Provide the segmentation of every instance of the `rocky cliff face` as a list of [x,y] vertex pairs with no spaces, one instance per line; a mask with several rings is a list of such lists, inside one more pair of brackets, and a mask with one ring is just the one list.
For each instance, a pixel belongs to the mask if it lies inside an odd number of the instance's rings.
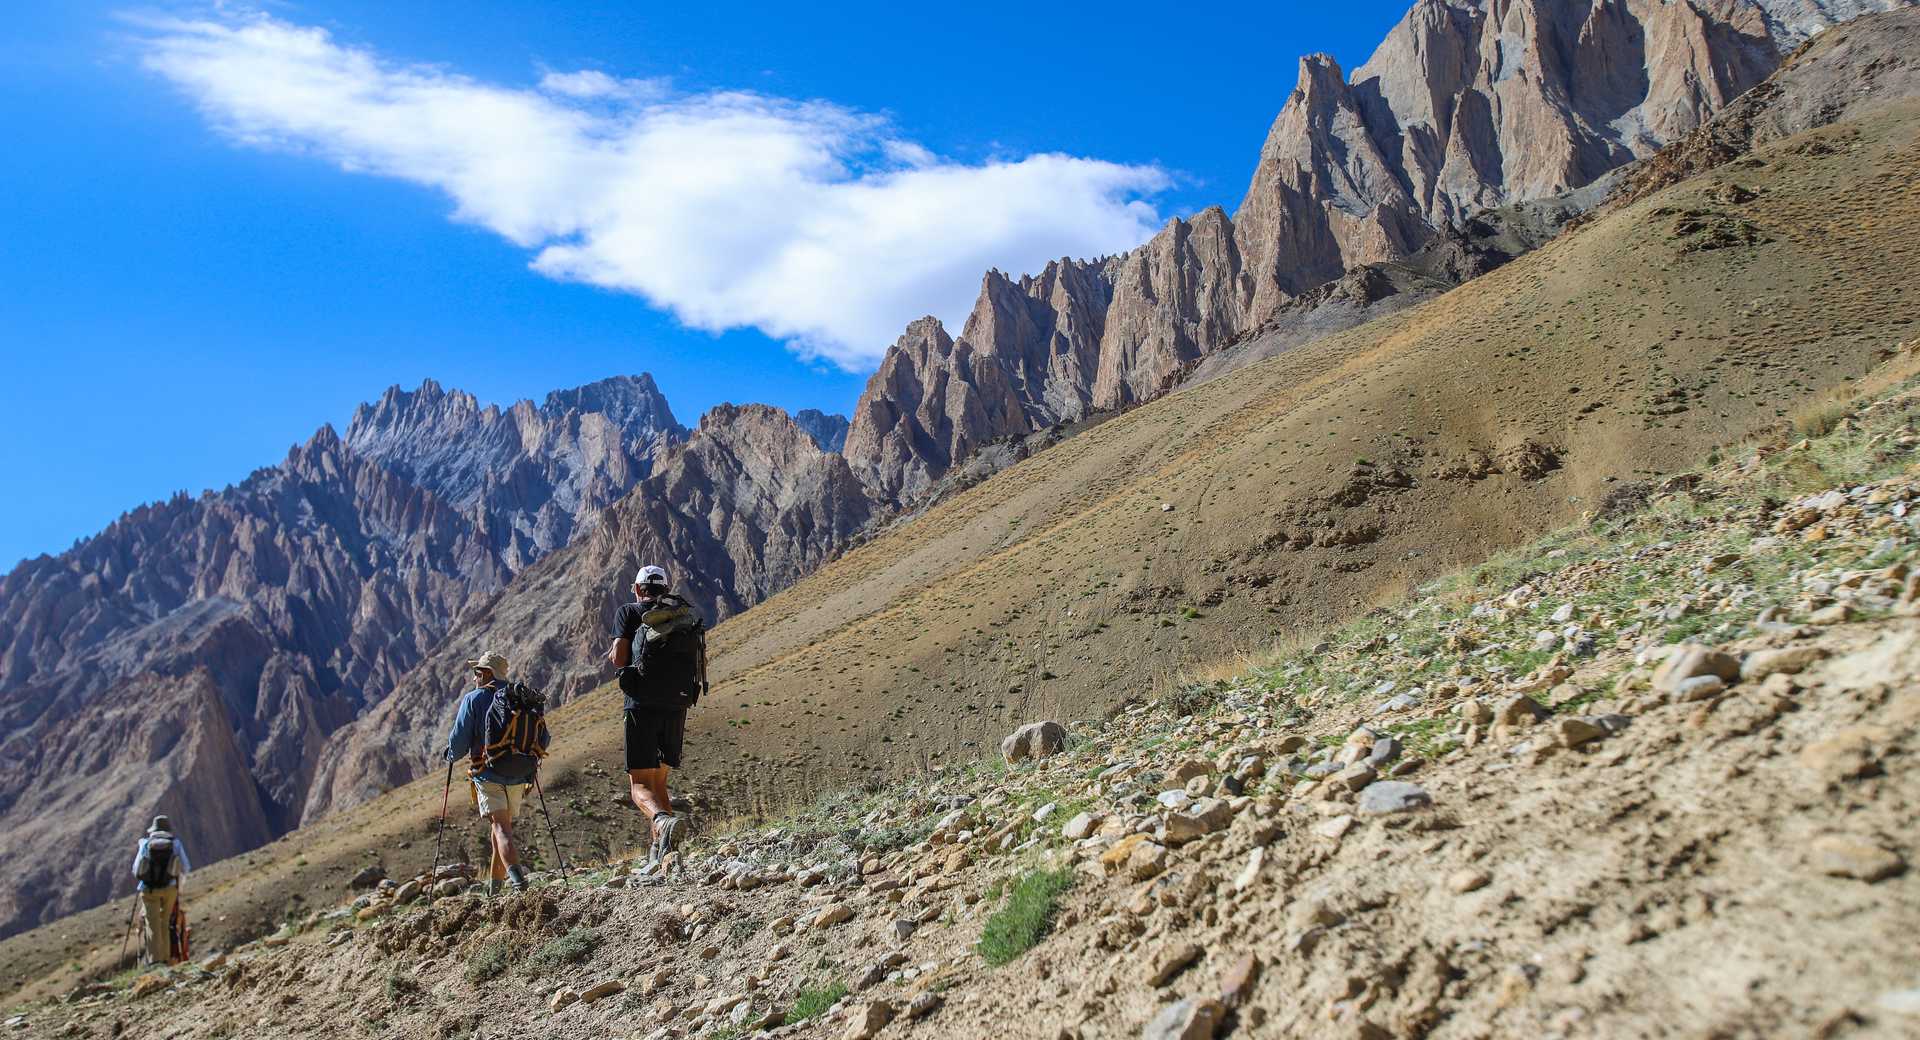
[[[161,795],[143,788],[156,755],[175,762],[167,796],[194,810],[205,857],[255,847],[300,821],[327,736],[380,701],[428,655],[464,607],[504,586],[518,570],[560,544],[595,510],[644,478],[665,446],[683,435],[649,378],[610,380],[502,411],[429,383],[409,394],[395,389],[356,413],[347,440],[326,427],[282,461],[223,491],[141,507],[63,555],[25,561],[0,583],[0,759],[50,763],[57,775],[99,774],[55,821],[64,842],[98,853],[123,836],[121,814]],[[23,784],[0,794],[0,867],[18,878],[15,903],[0,903],[0,934],[105,897],[121,876],[33,872],[43,853]],[[197,738],[183,731],[152,754],[96,738],[101,711],[136,697],[154,707],[157,733],[190,716]],[[178,708],[166,689],[177,684],[213,693]]]
[[676,585],[713,623],[745,610],[818,567],[866,527],[873,514],[873,501],[839,454],[823,452],[810,434],[781,410],[762,405],[722,405],[710,411],[685,443],[663,456],[655,474],[605,512],[589,532],[520,575],[507,590],[480,600],[458,620],[436,650],[365,717],[344,728],[329,742],[309,805],[309,817],[366,800],[431,768],[465,679],[463,662],[484,646],[500,650],[513,664],[515,676],[540,687],[558,704],[607,680],[612,671],[603,662],[614,612],[630,595],[631,576],[643,564],[662,564]]
[[1169,224],[1150,241],[1125,256],[1092,263],[1063,260],[1018,281],[991,272],[958,340],[929,318],[915,322],[885,358],[853,414],[845,451],[857,474],[897,504],[909,502],[982,444],[1149,399],[1207,355],[1305,311],[1299,306],[1358,268],[1403,262],[1445,241],[1484,209],[1562,195],[1660,149],[1772,72],[1784,48],[1817,29],[1895,0],[1687,0],[1622,0],[1577,5],[1528,0],[1420,0],[1351,78],[1327,55],[1308,56],[1267,138],[1248,190],[1232,216],[1215,208]]
[[686,437],[650,375],[617,377],[550,394],[540,406],[523,399],[507,409],[481,405],[470,393],[444,390],[430,379],[412,393],[391,387],[378,402],[357,408],[345,437],[348,446],[477,518],[509,565],[517,569],[569,542],[576,528],[648,475],[660,451]]

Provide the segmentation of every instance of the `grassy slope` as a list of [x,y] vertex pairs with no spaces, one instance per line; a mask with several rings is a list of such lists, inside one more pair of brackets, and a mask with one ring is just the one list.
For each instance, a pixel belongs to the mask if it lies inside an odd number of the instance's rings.
[[[1136,409],[1024,462],[836,562],[715,633],[721,686],[697,714],[690,740],[692,778],[704,792],[746,809],[774,809],[846,780],[882,776],[925,759],[968,759],[1016,723],[1047,715],[1083,717],[1163,686],[1182,666],[1260,650],[1285,634],[1350,617],[1427,579],[1564,524],[1595,505],[1615,480],[1670,470],[1779,417],[1820,389],[1859,375],[1911,330],[1920,221],[1920,113],[1908,108],[1768,148],[1762,165],[1738,164],[1650,197],[1433,302]],[[377,855],[409,871],[427,860],[438,775],[198,874],[188,892],[207,947],[280,915],[296,892],[329,902],[351,869]],[[631,817],[611,811],[619,749],[618,701],[603,691],[559,712],[555,788],[575,846],[617,847],[632,840]],[[101,908],[0,943],[9,983],[49,993],[113,957],[125,905]],[[1435,474],[1482,452],[1497,456],[1528,442],[1554,448],[1564,465],[1537,480],[1510,475],[1451,481]],[[1700,251],[1674,210],[1707,210],[1758,229],[1768,242]],[[1411,474],[1414,487],[1360,495],[1353,475],[1359,459]],[[1338,547],[1283,549],[1288,537],[1332,533],[1363,541]],[[1742,205],[1716,200],[1731,182],[1760,192]]]

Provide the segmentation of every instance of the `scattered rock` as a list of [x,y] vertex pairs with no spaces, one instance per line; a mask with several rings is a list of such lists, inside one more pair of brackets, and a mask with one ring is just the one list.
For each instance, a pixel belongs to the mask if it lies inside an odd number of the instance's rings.
[[379,884],[379,882],[386,879],[385,870],[377,864],[364,867],[349,880],[349,887],[356,890],[371,888]]
[[1166,839],[1169,844],[1180,845],[1225,828],[1233,821],[1233,811],[1226,801],[1213,798],[1205,798],[1194,802],[1186,811],[1173,814],[1168,818],[1166,826]]
[[835,903],[823,908],[813,919],[811,927],[815,929],[822,929],[845,922],[853,917],[853,910],[844,903]]
[[1812,645],[1799,645],[1783,648],[1758,650],[1748,654],[1742,663],[1740,677],[1744,682],[1754,682],[1775,674],[1796,674],[1829,655],[1824,647]]
[[602,981],[592,986],[579,994],[579,1000],[583,1003],[592,1003],[609,996],[616,995],[627,989],[624,983],[616,979]]
[[1684,642],[1672,648],[1652,676],[1651,685],[1656,690],[1670,695],[1679,693],[1683,683],[1696,677],[1714,676],[1727,683],[1740,677],[1740,661],[1733,655],[1698,643]]
[[1501,704],[1496,714],[1496,720],[1499,725],[1510,727],[1527,726],[1551,716],[1548,709],[1527,695],[1521,694],[1512,697]]
[[1337,776],[1334,782],[1351,791],[1358,791],[1372,784],[1377,778],[1377,770],[1364,762],[1359,762],[1348,767]]
[[1575,748],[1592,741],[1604,738],[1609,733],[1606,729],[1591,720],[1578,717],[1565,717],[1556,721],[1554,729],[1555,737],[1562,747]]
[[1675,701],[1684,703],[1705,700],[1716,696],[1725,691],[1727,687],[1726,681],[1716,675],[1700,675],[1681,680],[1672,692],[1672,696]]
[[1313,830],[1317,835],[1337,841],[1353,826],[1355,819],[1351,814],[1343,814],[1322,821],[1314,825]]
[[556,1013],[580,1000],[580,994],[571,988],[563,986],[555,990],[549,1001],[549,1010]]
[[849,1027],[843,1035],[844,1040],[869,1040],[894,1019],[896,1012],[895,1004],[885,1000],[875,1000],[862,1005],[851,1017]]
[[1486,886],[1491,880],[1490,874],[1481,868],[1467,867],[1454,872],[1449,878],[1447,883],[1450,890],[1457,894],[1465,894]]
[[1059,722],[1051,720],[1025,724],[1001,742],[1001,752],[1007,763],[1012,763],[1049,756],[1063,749],[1066,745],[1067,731]]
[[1220,977],[1219,1000],[1226,1010],[1237,1009],[1245,1003],[1258,979],[1261,963],[1254,953],[1249,952],[1236,959]]
[[1359,793],[1358,810],[1362,815],[1383,815],[1410,811],[1431,805],[1431,797],[1422,786],[1410,782],[1389,780],[1374,782]]
[[1177,946],[1164,949],[1150,961],[1146,977],[1147,985],[1158,988],[1165,985],[1201,956],[1204,951],[1197,943],[1188,942]]
[[1209,999],[1189,998],[1177,1001],[1163,1008],[1146,1026],[1141,1035],[1143,1040],[1211,1040],[1215,1035],[1225,1015],[1225,1008],[1220,1002]]
[[1100,822],[1100,817],[1090,812],[1081,812],[1069,820],[1062,828],[1062,836],[1069,840],[1078,840],[1086,838]]
[[928,991],[921,993],[912,1000],[906,1011],[907,1017],[911,1020],[917,1021],[926,1017],[939,1009],[944,1004],[944,997],[938,992]]
[[1815,839],[1810,846],[1809,861],[1825,875],[1851,878],[1873,883],[1898,875],[1907,866],[1901,857],[1871,841],[1847,835],[1829,834]]
[[1246,864],[1239,875],[1234,879],[1233,886],[1236,892],[1244,891],[1252,886],[1257,880],[1264,865],[1266,851],[1264,847],[1256,847],[1250,853]]

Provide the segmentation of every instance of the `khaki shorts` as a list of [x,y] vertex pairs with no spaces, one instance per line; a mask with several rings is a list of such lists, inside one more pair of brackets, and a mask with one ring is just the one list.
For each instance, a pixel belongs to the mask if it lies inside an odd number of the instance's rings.
[[475,780],[471,782],[475,791],[478,811],[482,816],[490,816],[495,813],[504,811],[510,820],[516,814],[528,784],[505,785]]

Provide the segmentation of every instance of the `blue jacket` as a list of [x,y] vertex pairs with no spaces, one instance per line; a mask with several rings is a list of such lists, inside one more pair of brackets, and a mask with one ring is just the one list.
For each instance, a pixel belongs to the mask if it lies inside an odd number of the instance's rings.
[[[448,743],[446,758],[449,763],[470,756],[475,749],[483,746],[486,717],[496,696],[508,687],[507,681],[496,679],[491,684],[468,691],[460,703]],[[537,768],[537,760],[523,756],[510,756],[472,775],[475,780],[506,785],[524,784],[531,781]],[[541,746],[546,747],[551,737],[544,733]]]
[[[175,882],[190,871],[191,867],[183,841],[178,835],[169,835],[172,841],[173,855],[171,873]],[[143,875],[148,852],[149,837],[143,837],[138,844],[132,867],[132,871],[137,878]],[[143,879],[137,885],[138,890],[144,891],[148,887]]]

